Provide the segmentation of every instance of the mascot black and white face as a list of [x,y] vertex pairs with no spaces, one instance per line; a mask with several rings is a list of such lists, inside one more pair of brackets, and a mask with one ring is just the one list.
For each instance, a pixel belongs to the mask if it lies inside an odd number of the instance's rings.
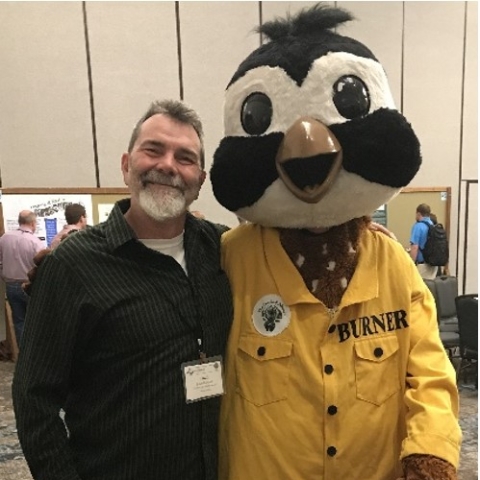
[[414,177],[421,164],[419,143],[411,127],[404,117],[396,110],[384,70],[370,51],[358,41],[334,33],[331,29],[352,18],[348,12],[337,8],[316,6],[291,18],[267,23],[259,30],[271,40],[255,51],[239,66],[226,91],[224,115],[225,135],[215,153],[211,171],[211,178],[214,194],[221,205],[248,221],[271,227],[300,228],[332,227],[371,213],[394,196]]

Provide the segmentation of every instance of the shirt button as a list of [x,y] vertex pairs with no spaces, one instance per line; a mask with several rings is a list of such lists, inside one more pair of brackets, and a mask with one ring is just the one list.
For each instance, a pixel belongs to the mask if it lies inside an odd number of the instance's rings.
[[337,452],[337,449],[333,446],[329,446],[327,450],[327,454],[331,457],[335,456]]
[[328,414],[333,415],[335,415],[336,414],[338,410],[336,406],[334,405],[330,405],[327,410]]
[[257,353],[258,356],[264,356],[266,352],[266,350],[264,346],[262,346],[258,348]]
[[330,364],[326,364],[324,368],[324,372],[327,374],[331,374],[334,370],[333,366]]
[[335,325],[331,325],[328,330],[328,333],[333,334],[336,328],[336,326]]
[[383,354],[383,349],[379,347],[377,347],[376,349],[375,347],[373,354],[374,352],[375,357],[380,358]]

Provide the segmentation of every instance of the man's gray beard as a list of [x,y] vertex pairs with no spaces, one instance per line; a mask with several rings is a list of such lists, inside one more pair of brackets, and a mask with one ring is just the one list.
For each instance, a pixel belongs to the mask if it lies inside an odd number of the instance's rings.
[[186,198],[182,192],[174,188],[170,189],[168,187],[162,192],[154,192],[148,187],[141,190],[139,194],[139,202],[140,206],[147,215],[153,219],[159,222],[179,217],[181,215],[186,211],[187,207]]

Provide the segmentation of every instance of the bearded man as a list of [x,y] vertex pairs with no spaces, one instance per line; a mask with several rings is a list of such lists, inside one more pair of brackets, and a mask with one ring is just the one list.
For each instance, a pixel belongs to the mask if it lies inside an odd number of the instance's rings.
[[[23,342],[13,383],[13,397],[19,438],[34,480],[129,480],[133,479],[212,480],[217,479],[217,427],[221,389],[221,361],[232,317],[231,295],[227,279],[220,266],[220,236],[225,228],[197,218],[188,212],[188,207],[197,197],[205,179],[202,125],[196,113],[179,101],[154,102],[134,128],[127,152],[122,155],[121,169],[132,198],[118,202],[105,222],[66,239],[42,262],[33,283]],[[196,387],[196,378],[208,376],[208,388]],[[62,408],[65,412],[64,420],[58,415]]]

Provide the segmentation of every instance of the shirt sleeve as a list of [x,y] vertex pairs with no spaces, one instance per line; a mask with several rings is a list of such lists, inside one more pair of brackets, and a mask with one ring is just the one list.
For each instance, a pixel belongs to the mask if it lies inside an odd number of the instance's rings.
[[74,281],[68,270],[52,255],[48,255],[40,267],[34,282],[25,324],[24,336],[12,385],[12,395],[19,439],[26,459],[35,480],[81,480],[75,469],[72,455],[68,443],[67,432],[59,413],[65,402],[71,373],[72,358],[75,350],[76,333],[79,322],[81,302],[84,300],[81,289]]
[[455,372],[442,344],[439,334],[434,299],[413,265],[411,274],[413,280],[411,320],[411,342],[406,381],[407,385],[405,396],[407,415],[407,435],[402,446],[402,458],[414,454],[428,454],[442,458],[458,468],[461,439],[461,434],[458,421],[459,403]]
[[419,222],[416,222],[412,227],[410,239],[410,244],[413,245],[420,245],[421,237],[422,229],[421,231],[421,226]]

